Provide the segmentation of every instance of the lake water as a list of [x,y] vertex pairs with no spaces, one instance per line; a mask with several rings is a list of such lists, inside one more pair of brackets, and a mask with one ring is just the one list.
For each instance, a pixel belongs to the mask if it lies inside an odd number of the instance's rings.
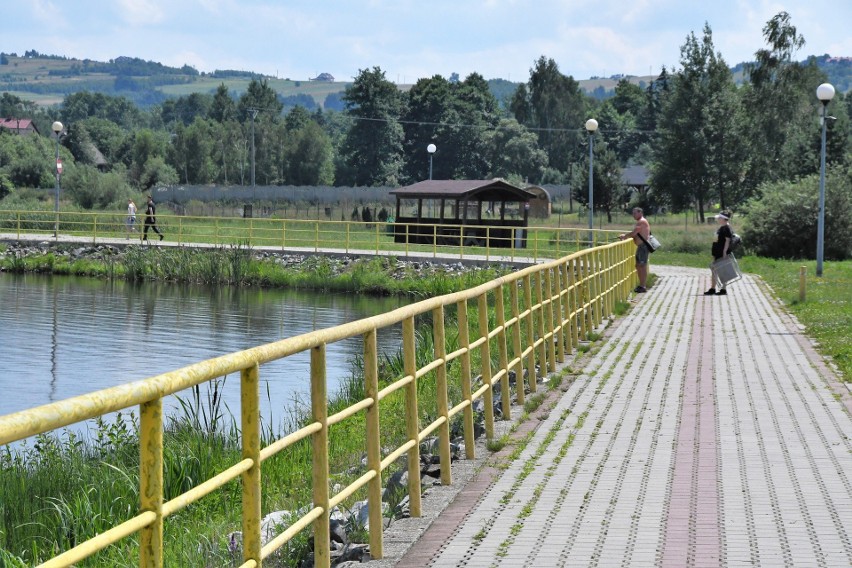
[[[0,274],[0,416],[13,412],[153,376],[210,358],[389,311],[403,304],[405,300],[295,291],[205,287],[155,283],[112,282],[74,277]],[[309,353],[304,353],[260,367],[263,422],[277,426],[297,400],[309,402]],[[357,338],[327,346],[327,371],[330,395],[340,380],[350,374],[354,358],[363,352],[362,340]],[[380,353],[396,353],[400,344],[401,330],[397,327],[378,332]],[[224,403],[238,416],[239,410],[239,374],[225,379]],[[171,396],[166,402],[167,412],[179,406]]]

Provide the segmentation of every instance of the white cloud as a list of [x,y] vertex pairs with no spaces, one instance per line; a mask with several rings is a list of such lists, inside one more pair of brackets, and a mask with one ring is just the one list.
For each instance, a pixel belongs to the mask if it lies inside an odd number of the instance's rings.
[[132,26],[149,26],[155,24],[162,23],[164,19],[164,11],[156,0],[118,0],[116,10],[119,16],[128,24]]

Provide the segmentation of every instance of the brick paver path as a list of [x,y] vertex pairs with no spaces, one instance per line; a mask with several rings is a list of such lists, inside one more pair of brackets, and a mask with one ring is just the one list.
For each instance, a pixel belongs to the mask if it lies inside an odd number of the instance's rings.
[[636,304],[532,436],[519,458],[482,490],[481,498],[473,505],[451,505],[448,512],[454,532],[438,519],[398,566],[474,567],[635,566],[851,566],[852,562],[852,426],[850,394],[826,368],[794,323],[776,304],[757,280],[748,276],[732,285],[728,297],[704,297],[708,271],[653,267],[661,279]]

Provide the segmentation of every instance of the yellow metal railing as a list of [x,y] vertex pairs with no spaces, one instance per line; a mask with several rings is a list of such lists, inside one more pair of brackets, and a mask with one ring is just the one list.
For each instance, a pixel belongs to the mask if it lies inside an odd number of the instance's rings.
[[[139,514],[116,524],[113,528],[50,559],[43,566],[68,567],[125,538],[138,534],[140,567],[163,567],[163,529],[166,518],[238,477],[242,483],[243,567],[261,567],[263,560],[303,530],[313,527],[316,567],[329,567],[329,514],[332,509],[360,489],[367,487],[370,549],[373,558],[382,558],[382,472],[405,454],[410,472],[419,472],[419,443],[435,431],[439,439],[442,483],[451,484],[449,421],[461,412],[467,458],[474,458],[473,404],[480,396],[484,400],[486,437],[494,433],[493,388],[499,381],[503,416],[510,419],[509,371],[516,372],[518,401],[523,401],[525,385],[536,391],[536,364],[543,373],[554,370],[588,333],[612,312],[616,302],[626,299],[636,279],[632,259],[635,248],[630,241],[609,244],[530,267],[467,290],[426,300],[380,315],[286,339],[201,362],[150,378],[0,417],[0,446],[25,438],[138,405],[140,454]],[[170,501],[164,501],[163,397],[235,372],[240,373],[242,460]],[[261,468],[264,461],[309,437],[312,444],[313,507],[267,544],[261,547]],[[305,351],[310,351],[311,417],[309,424],[261,448],[259,378],[262,365]],[[357,336],[363,337],[365,398],[334,415],[329,415],[326,376],[326,345]],[[329,492],[328,430],[342,420],[361,412],[365,413],[367,472],[333,496]],[[403,376],[379,390],[377,331],[400,323],[403,331]],[[397,390],[405,393],[406,441],[396,448],[382,450],[379,408],[381,401]],[[431,373],[438,393],[436,419],[430,424],[420,424],[418,409],[418,383]],[[415,317],[431,314],[434,344],[431,360],[418,366],[415,350]],[[447,390],[447,364],[460,359],[462,399],[451,406]],[[457,350],[447,352],[444,312],[455,307],[459,334]],[[421,516],[420,475],[407,476],[411,516]],[[479,315],[478,337],[469,337],[468,307],[473,302]],[[473,391],[472,354],[478,351],[482,386]],[[496,365],[492,366],[492,348],[496,348]],[[495,326],[489,326],[489,313],[495,316]],[[524,385],[524,368],[530,373]]]
[[[617,240],[618,231],[532,226],[526,228],[495,226],[461,227],[478,231],[482,237],[470,240],[458,235],[459,225],[346,221],[224,217],[199,217],[165,214],[157,216],[157,225],[170,244],[223,246],[238,245],[317,252],[329,249],[376,254],[385,253],[467,257],[474,255],[490,259],[521,258],[534,260],[559,258],[577,251]],[[133,232],[128,231],[125,215],[111,212],[0,211],[0,234],[8,234],[20,239],[29,236],[41,239],[58,238],[63,236],[100,242],[140,242],[144,229],[143,216],[139,216]],[[507,237],[505,232],[523,228],[525,235],[521,247],[515,236]],[[432,237],[427,244],[415,242],[424,235]],[[159,242],[157,233],[151,233],[151,240]],[[399,233],[401,242],[396,242],[394,231]]]

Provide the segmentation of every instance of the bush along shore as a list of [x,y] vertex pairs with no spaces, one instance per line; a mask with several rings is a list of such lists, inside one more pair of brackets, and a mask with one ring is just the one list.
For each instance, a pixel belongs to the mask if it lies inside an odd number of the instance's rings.
[[[101,532],[134,514],[138,505],[138,419],[132,410],[111,421],[96,420],[85,435],[66,430],[40,435],[13,448],[0,448],[0,566],[32,566]],[[13,244],[0,251],[0,270],[93,276],[103,278],[150,279],[208,284],[288,286],[422,297],[451,292],[483,283],[511,270],[507,267],[480,268],[385,259],[324,258],[252,251],[241,247],[209,250],[135,247],[25,245]],[[238,422],[221,407],[220,390],[227,378],[196,388],[181,401],[182,412],[168,419],[164,439],[166,470],[163,475],[166,501],[241,460]],[[235,566],[241,564],[240,483],[232,482],[165,521],[166,565]],[[272,539],[311,505],[311,487],[303,482],[312,469],[310,440],[304,440],[264,463],[263,511],[271,511],[263,520],[263,539]],[[330,462],[334,492],[365,473],[365,421],[360,412],[330,429]],[[331,525],[335,565],[369,558],[365,490],[358,491],[333,512]],[[408,474],[404,457],[385,471],[383,510],[386,524],[408,515],[406,488]],[[393,449],[405,441],[405,403],[402,389],[381,401],[382,446]],[[266,562],[273,566],[312,566],[311,531],[304,531]],[[355,359],[350,375],[328,405],[332,414],[364,398],[363,362]],[[136,539],[127,539],[82,562],[78,566],[123,566],[138,555]],[[431,423],[438,416],[434,371],[420,380],[418,390],[421,424]],[[427,489],[439,475],[437,440],[432,438],[422,443],[421,481]],[[296,401],[288,411],[282,433],[263,427],[264,445],[306,424],[305,403]],[[434,352],[429,313],[417,319],[417,360],[429,360]],[[380,360],[380,382],[382,387],[404,376],[402,352]],[[455,360],[447,368],[450,401],[461,401],[461,367]],[[460,415],[451,424],[453,460],[464,455]],[[476,406],[476,436],[483,434],[484,409],[480,400]],[[476,306],[470,306],[471,337],[477,336]],[[457,335],[448,336],[448,350],[458,349]],[[452,307],[446,313],[449,330],[456,316]],[[500,417],[500,397],[495,393],[495,417]],[[472,367],[477,368],[480,353],[473,352]]]

